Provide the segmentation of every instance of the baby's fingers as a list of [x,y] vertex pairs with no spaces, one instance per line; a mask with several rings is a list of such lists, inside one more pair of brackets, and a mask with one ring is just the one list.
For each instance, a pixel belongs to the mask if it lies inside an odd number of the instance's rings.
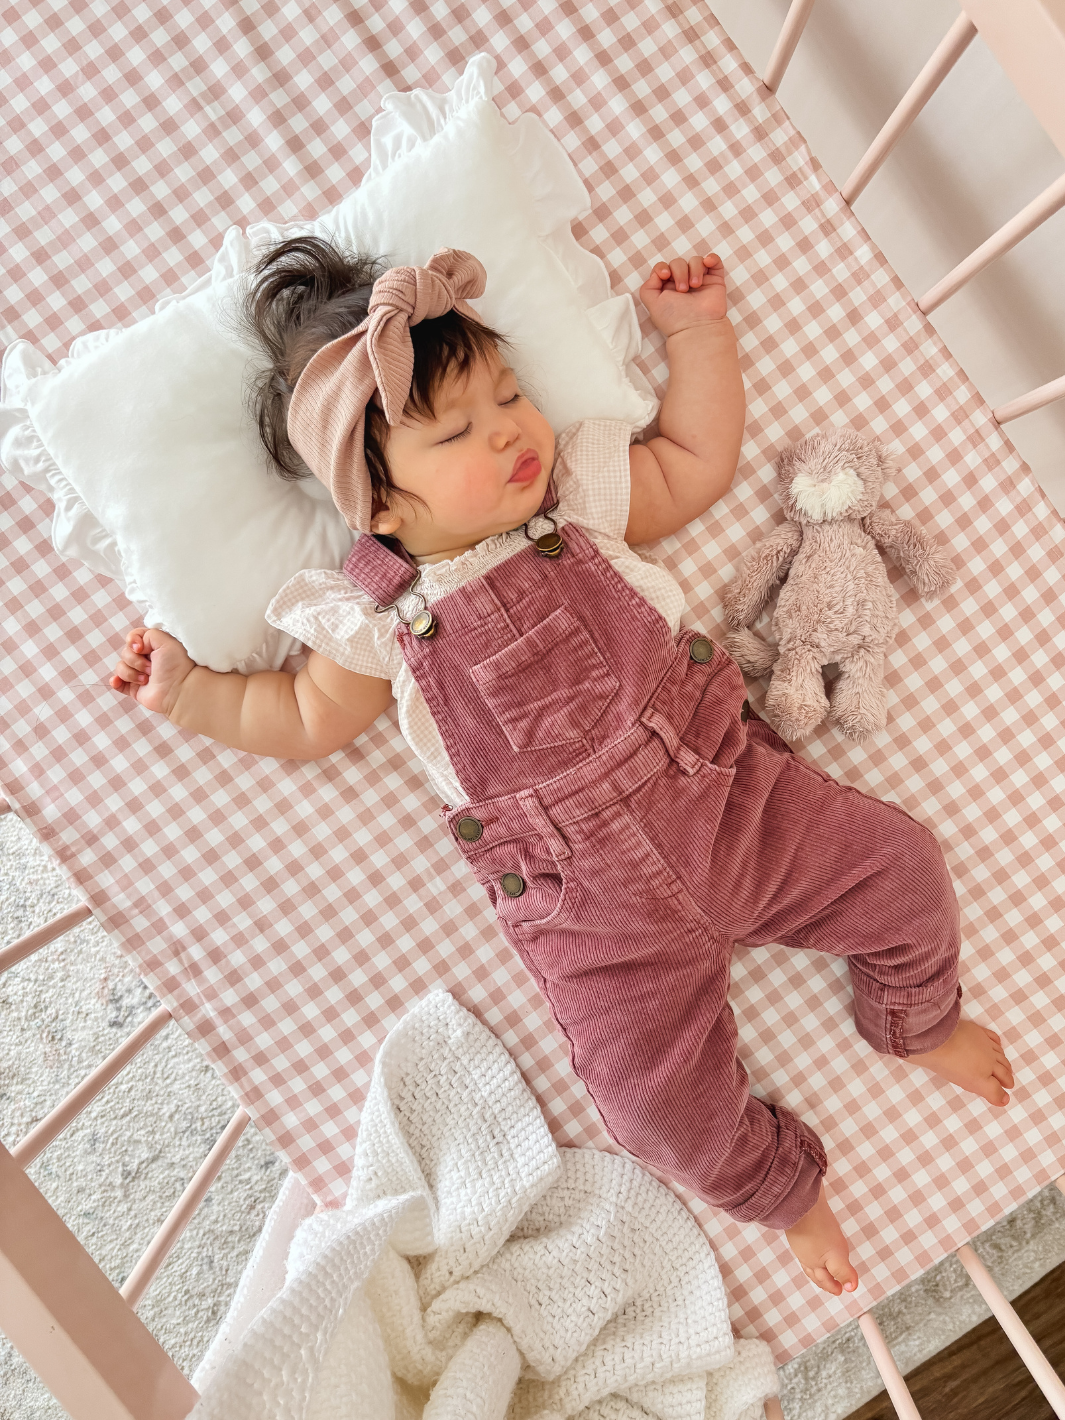
[[112,688],[134,694],[137,688],[148,683],[150,670],[142,670],[123,659],[118,662],[110,678],[110,684]]
[[111,688],[121,693],[135,696],[140,687],[139,683],[130,682],[129,677],[116,670],[111,676],[108,682]]
[[131,649],[126,649],[122,654],[122,663],[134,671],[143,674],[146,679],[151,670],[151,661],[148,656],[140,655]]
[[688,260],[681,258],[674,258],[669,262],[671,274],[676,290],[680,292],[687,291],[689,287],[689,278],[690,274]]

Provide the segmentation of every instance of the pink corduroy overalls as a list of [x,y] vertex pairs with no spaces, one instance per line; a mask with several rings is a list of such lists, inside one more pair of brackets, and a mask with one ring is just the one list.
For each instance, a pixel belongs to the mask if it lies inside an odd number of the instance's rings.
[[[741,672],[724,651],[693,629],[674,637],[660,613],[623,579],[578,525],[567,524],[561,556],[546,559],[531,545],[432,604],[436,633],[422,640],[401,624],[399,642],[470,802],[443,812],[449,830],[494,904],[502,930],[538,983],[570,1045],[574,1070],[584,1080],[611,1135],[626,1149],[737,1219],[788,1228],[815,1203],[826,1159],[818,1137],[789,1110],[750,1095],[727,996],[732,943],[782,943],[848,956],[858,1030],[879,1051],[900,1056],[936,1047],[958,1022],[958,909],[943,858],[933,834],[895,806],[847,788],[799,758],[747,708]],[[354,583],[387,609],[412,584],[415,570],[394,545],[363,534],[343,569]]]

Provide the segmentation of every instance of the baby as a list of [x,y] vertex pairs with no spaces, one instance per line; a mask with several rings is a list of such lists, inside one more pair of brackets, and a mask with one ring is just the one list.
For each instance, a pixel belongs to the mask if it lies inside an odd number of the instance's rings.
[[310,657],[300,673],[219,674],[194,664],[173,636],[141,626],[130,632],[110,685],[177,724],[249,753],[313,761],[352,743],[396,698],[401,728],[443,801],[442,820],[494,905],[503,932],[542,989],[608,1130],[622,1146],[739,1220],[784,1230],[806,1275],[829,1293],[854,1290],[858,1278],[822,1184],[827,1162],[819,1138],[787,1109],[750,1095],[727,995],[733,942],[782,943],[848,957],[857,1030],[877,1051],[912,1061],[1001,1107],[1014,1080],[997,1034],[959,1017],[959,909],[934,835],[898,808],[841,785],[797,755],[749,709],[739,668],[698,629],[681,628],[684,594],[665,570],[630,550],[681,530],[727,492],[737,468],[746,403],[718,256],[656,262],[640,296],[665,338],[671,373],[656,436],[632,445],[627,424],[589,419],[556,436],[506,364],[506,343],[465,302],[484,291],[484,269],[466,252],[442,251],[423,268],[380,269],[307,236],[280,244],[260,261],[247,310],[273,362],[256,392],[259,426],[267,449],[285,477],[318,476],[357,536],[344,570],[306,570],[285,584],[267,618],[305,643]]

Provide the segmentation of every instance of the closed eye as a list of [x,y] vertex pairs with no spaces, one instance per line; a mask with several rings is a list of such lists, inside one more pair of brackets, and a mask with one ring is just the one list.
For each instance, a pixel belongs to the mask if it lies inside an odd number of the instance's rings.
[[467,424],[467,426],[456,434],[439,442],[442,444],[449,444],[457,441],[470,432],[473,424]]

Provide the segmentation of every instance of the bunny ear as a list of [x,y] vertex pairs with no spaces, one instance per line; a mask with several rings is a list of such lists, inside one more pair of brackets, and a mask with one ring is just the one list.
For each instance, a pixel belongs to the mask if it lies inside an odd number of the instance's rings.
[[872,442],[878,459],[881,472],[885,480],[899,471],[896,452],[891,446],[887,446],[877,440]]

